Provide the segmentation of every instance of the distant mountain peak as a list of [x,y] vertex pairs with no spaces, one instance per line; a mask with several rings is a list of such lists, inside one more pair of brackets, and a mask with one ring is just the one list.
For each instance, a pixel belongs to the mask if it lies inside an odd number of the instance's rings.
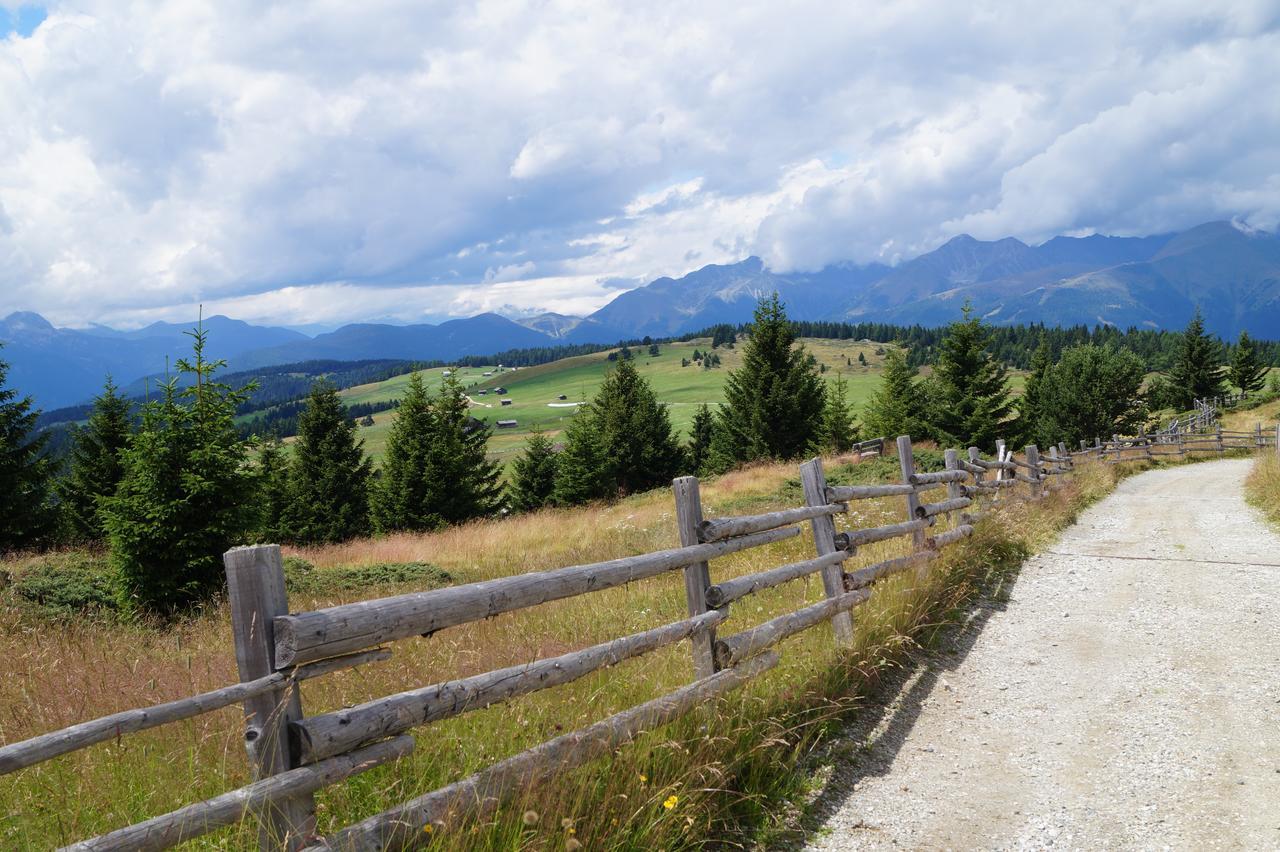
[[12,333],[16,333],[20,331],[38,332],[55,332],[55,327],[39,313],[28,311],[18,311],[10,314],[0,321],[0,325]]

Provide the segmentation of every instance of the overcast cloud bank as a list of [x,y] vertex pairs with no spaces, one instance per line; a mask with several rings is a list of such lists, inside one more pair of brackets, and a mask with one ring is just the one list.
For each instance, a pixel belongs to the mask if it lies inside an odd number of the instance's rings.
[[42,4],[47,17],[26,37],[16,30],[0,40],[0,314],[30,308],[66,325],[187,319],[194,304],[256,322],[299,324],[375,319],[430,321],[487,310],[589,313],[627,286],[754,254],[779,271],[814,269],[838,260],[898,262],[964,232],[985,239],[1014,236],[1033,243],[1059,233],[1150,234],[1222,218],[1273,231],[1280,217],[1280,2],[999,3],[694,4],[484,3],[117,3],[88,1]]

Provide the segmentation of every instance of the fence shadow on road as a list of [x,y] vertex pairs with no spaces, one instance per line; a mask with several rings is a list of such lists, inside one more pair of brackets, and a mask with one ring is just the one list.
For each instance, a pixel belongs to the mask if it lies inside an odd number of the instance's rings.
[[862,706],[851,714],[848,724],[824,754],[835,767],[794,828],[768,846],[775,852],[800,849],[818,834],[823,825],[857,794],[857,785],[864,779],[888,774],[929,698],[949,695],[942,682],[946,674],[962,665],[993,615],[1007,609],[1009,597],[1022,571],[1020,566],[986,585],[961,620],[942,628],[929,646],[916,652],[899,667],[888,671],[863,698]]

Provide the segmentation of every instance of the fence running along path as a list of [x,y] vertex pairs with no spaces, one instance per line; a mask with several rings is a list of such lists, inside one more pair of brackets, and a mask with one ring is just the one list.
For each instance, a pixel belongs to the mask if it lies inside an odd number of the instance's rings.
[[[244,744],[256,780],[245,787],[67,847],[76,850],[164,849],[252,817],[258,820],[260,849],[363,850],[412,847],[426,837],[423,828],[490,812],[531,785],[594,759],[743,685],[780,661],[775,646],[788,637],[828,622],[837,646],[852,643],[852,611],[872,597],[877,581],[909,570],[922,580],[942,549],[971,535],[986,506],[998,501],[1037,499],[1058,488],[1079,462],[1128,460],[1279,445],[1280,429],[1264,435],[1260,426],[1253,432],[1175,433],[1101,442],[1071,452],[1061,443],[1044,454],[1030,445],[1019,459],[999,440],[995,458],[983,459],[976,448],[946,450],[943,472],[917,472],[910,437],[898,437],[899,484],[828,486],[821,458],[800,466],[804,506],[754,515],[723,518],[704,518],[697,478],[681,477],[673,483],[680,548],[290,614],[279,546],[233,548],[224,557],[240,683],[181,700],[116,714],[0,747],[0,774],[10,773],[105,740],[241,703],[245,714]],[[667,694],[498,762],[478,773],[322,838],[315,835],[314,792],[413,752],[413,729],[563,683],[686,639],[690,641],[694,681]],[[305,715],[298,686],[303,680],[389,658],[386,643],[676,571],[683,572],[688,618],[562,655],[406,691],[329,713]],[[821,578],[824,600],[736,632],[724,632],[734,601],[815,574]],[[807,525],[815,547],[812,558],[714,582],[710,566],[712,559],[799,536]],[[855,500],[902,497],[902,522],[837,532],[833,520]],[[902,537],[911,539],[910,553],[845,572],[844,563],[863,545]],[[883,438],[855,447],[853,457],[883,454]]]

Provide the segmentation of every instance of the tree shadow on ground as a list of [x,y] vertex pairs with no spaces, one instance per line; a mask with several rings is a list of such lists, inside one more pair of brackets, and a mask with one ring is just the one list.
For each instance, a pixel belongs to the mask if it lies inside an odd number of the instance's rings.
[[852,714],[846,726],[818,758],[818,766],[831,766],[829,776],[806,806],[792,827],[772,839],[767,848],[775,852],[800,849],[810,840],[818,836],[825,823],[856,795],[856,786],[863,779],[888,774],[921,713],[927,699],[934,694],[944,674],[958,668],[968,656],[991,617],[1007,608],[1009,596],[1020,572],[1015,570],[983,590],[962,619],[941,628],[928,644],[881,678],[875,687],[862,697],[863,706]]

